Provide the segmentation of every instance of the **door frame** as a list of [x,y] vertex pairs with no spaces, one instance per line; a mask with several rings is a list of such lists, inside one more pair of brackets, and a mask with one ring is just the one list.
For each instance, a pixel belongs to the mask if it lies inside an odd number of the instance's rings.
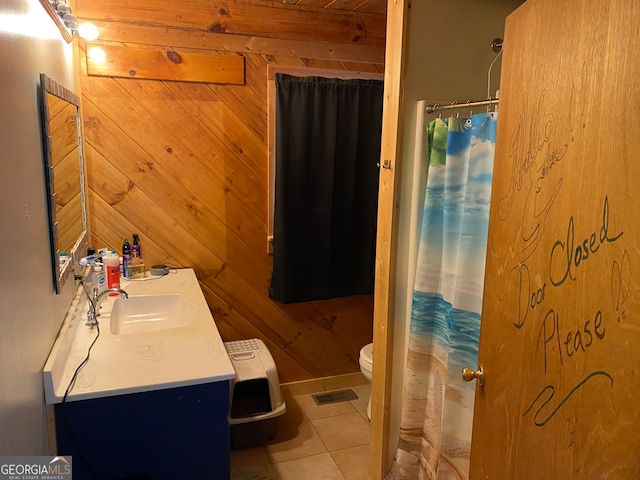
[[394,361],[394,326],[398,237],[399,231],[399,211],[405,105],[404,96],[406,51],[409,37],[408,26],[410,0],[389,0],[387,6],[387,16],[383,114],[380,164],[385,166],[380,172],[376,253],[376,277],[374,293],[373,362],[374,366],[371,395],[370,472],[375,480],[382,480],[389,471],[391,464],[390,440],[392,384],[392,372]]

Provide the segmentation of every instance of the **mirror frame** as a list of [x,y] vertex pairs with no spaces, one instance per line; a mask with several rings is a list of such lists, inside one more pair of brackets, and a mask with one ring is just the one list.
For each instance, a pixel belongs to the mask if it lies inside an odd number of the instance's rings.
[[[60,294],[63,286],[75,267],[78,260],[78,252],[86,252],[87,232],[85,180],[83,157],[79,97],[71,91],[42,72],[40,78],[40,117],[41,117],[46,190],[49,225],[49,234],[51,255],[51,262],[54,290],[56,294]],[[49,112],[48,94],[53,95],[75,106],[76,112],[77,138],[78,142],[78,167],[79,174],[82,223],[82,230],[68,254],[68,259],[61,264],[60,260],[60,251],[58,239],[58,223],[56,217],[56,199],[54,187],[54,179],[53,158]]]

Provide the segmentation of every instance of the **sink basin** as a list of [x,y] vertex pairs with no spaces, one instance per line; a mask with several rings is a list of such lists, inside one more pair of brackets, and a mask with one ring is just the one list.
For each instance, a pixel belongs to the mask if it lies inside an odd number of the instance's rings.
[[[186,268],[176,270],[170,274],[145,281],[123,281],[122,288],[129,293],[129,299],[122,299],[119,295],[102,299],[100,318],[102,335],[96,336],[96,329],[85,326],[90,301],[79,285],[43,370],[44,391],[47,404],[56,404],[162,390],[231,380],[236,376],[234,369],[194,270]],[[87,352],[90,348],[91,356],[87,362]]]
[[164,294],[162,295],[144,295],[130,296],[126,299],[120,298],[116,299],[111,312],[110,327],[111,333],[115,335],[124,335],[178,328],[189,325],[191,321],[186,302],[183,296],[178,294]]

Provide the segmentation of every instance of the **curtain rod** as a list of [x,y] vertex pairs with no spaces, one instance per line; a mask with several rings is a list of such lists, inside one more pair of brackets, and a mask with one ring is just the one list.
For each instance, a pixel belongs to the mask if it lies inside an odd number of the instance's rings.
[[425,111],[428,113],[433,113],[439,110],[457,109],[473,107],[489,105],[495,105],[499,103],[499,99],[489,99],[491,100],[475,101],[470,101],[463,103],[459,103],[455,102],[451,104],[446,105],[436,104],[427,104],[425,107]]

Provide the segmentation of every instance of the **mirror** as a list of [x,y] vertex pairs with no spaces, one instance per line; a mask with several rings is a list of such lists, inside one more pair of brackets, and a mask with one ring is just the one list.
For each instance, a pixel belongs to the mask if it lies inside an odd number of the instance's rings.
[[45,181],[47,193],[50,229],[51,260],[55,292],[59,294],[63,285],[73,269],[78,252],[86,252],[86,218],[83,163],[79,109],[79,98],[72,92],[44,74],[40,74],[40,97],[43,144],[46,177]]

